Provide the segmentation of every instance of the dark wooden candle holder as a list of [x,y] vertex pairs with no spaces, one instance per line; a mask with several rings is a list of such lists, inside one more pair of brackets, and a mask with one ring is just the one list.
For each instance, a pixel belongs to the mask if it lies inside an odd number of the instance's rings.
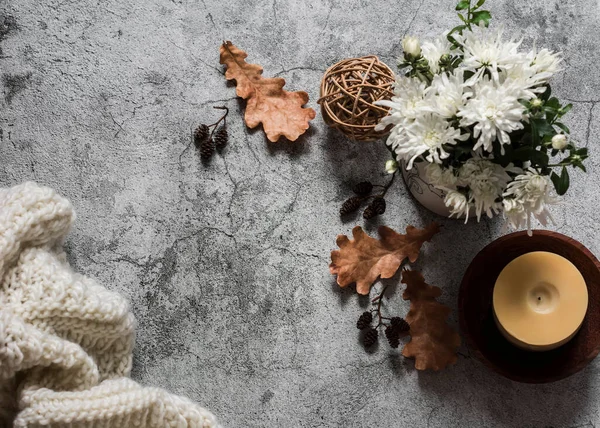
[[[474,259],[466,271],[460,288],[459,301],[460,326],[468,345],[474,354],[489,367],[505,377],[516,381],[530,383],[544,383],[556,381],[567,377],[581,370],[596,357],[600,350],[600,263],[592,253],[580,243],[571,238],[555,232],[539,230],[535,230],[530,238],[526,232],[517,232],[500,238],[483,249]],[[533,352],[514,347],[499,331],[494,321],[492,305],[493,290],[497,277],[507,264],[517,257],[533,251],[546,251],[560,255],[571,261],[579,270],[585,279],[588,290],[589,301],[587,313],[579,332],[566,344],[554,350],[542,352]]]

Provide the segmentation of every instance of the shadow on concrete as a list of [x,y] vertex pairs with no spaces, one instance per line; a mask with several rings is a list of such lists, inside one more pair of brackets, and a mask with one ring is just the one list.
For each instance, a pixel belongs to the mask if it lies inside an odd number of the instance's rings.
[[[467,355],[463,355],[455,366],[439,372],[419,372],[419,386],[422,391],[437,397],[439,401],[453,407],[458,403],[464,404],[459,412],[472,412],[482,415],[482,420],[494,420],[496,426],[513,426],[517,427],[542,426],[562,427],[572,426],[591,404],[587,401],[589,386],[589,367],[567,379],[549,384],[528,384],[518,383],[507,379],[486,368],[483,364]],[[438,415],[441,420],[448,417],[448,408],[445,415]],[[547,421],[552,421],[552,425],[547,425]],[[576,426],[589,426],[580,424]]]

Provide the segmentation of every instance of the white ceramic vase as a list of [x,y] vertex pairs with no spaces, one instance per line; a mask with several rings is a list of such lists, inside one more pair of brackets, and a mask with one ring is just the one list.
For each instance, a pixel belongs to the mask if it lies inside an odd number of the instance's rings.
[[429,210],[441,216],[450,217],[450,210],[445,206],[444,201],[445,194],[442,190],[436,189],[433,185],[428,182],[425,171],[426,162],[415,162],[410,170],[406,170],[406,163],[402,162],[401,166],[403,178],[407,187],[415,199],[423,206]]

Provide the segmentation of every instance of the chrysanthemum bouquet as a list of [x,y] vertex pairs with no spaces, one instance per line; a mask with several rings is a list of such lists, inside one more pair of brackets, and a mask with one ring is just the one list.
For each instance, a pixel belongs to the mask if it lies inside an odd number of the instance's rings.
[[489,30],[490,12],[481,8],[485,0],[473,4],[468,0],[460,0],[456,8],[463,23],[433,41],[421,44],[414,36],[403,39],[404,57],[399,67],[407,72],[396,80],[393,99],[379,102],[391,110],[378,126],[382,130],[392,125],[387,144],[397,161],[404,161],[407,169],[411,169],[415,162],[426,162],[426,180],[445,193],[444,201],[453,216],[469,218],[469,214],[474,213],[479,221],[483,213],[491,217],[502,212],[513,228],[530,227],[532,215],[545,225],[551,217],[546,207],[567,191],[569,184],[568,166],[578,167],[585,171],[583,162],[587,156],[587,148],[577,148],[568,135],[570,129],[560,120],[571,108],[570,104],[564,105],[555,97],[551,96],[550,79],[559,69],[561,56],[546,49],[519,52],[521,41],[503,39],[501,30]]

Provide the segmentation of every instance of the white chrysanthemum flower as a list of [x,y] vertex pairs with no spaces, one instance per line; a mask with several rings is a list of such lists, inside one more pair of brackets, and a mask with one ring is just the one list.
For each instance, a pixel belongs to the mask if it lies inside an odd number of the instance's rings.
[[436,115],[429,113],[423,114],[412,123],[405,127],[406,138],[394,140],[394,149],[398,156],[407,162],[407,169],[411,169],[415,159],[426,152],[429,152],[424,158],[431,163],[441,163],[443,159],[448,157],[449,153],[445,151],[444,145],[454,145],[459,141],[465,141],[470,136],[467,134],[462,134],[460,130],[453,127],[444,119]]
[[[388,116],[384,117],[375,128],[376,131],[384,130],[387,126],[392,125],[406,124],[412,122],[423,110],[423,100],[425,89],[425,83],[415,78],[410,78],[402,76],[397,76],[394,85],[394,96],[389,100],[384,100],[375,102],[376,105],[391,108]],[[392,145],[389,139],[388,140],[388,145]]]
[[519,229],[525,227],[527,224],[527,220],[528,216],[523,203],[513,198],[504,198],[503,201],[503,214],[509,225],[514,229]]
[[535,217],[542,225],[546,226],[548,220],[553,221],[546,205],[556,203],[557,199],[552,194],[552,183],[548,176],[543,175],[538,171],[533,168],[528,168],[525,173],[517,176],[508,186],[503,195],[506,199],[512,199],[516,200],[511,204],[522,204],[526,217],[527,230],[531,232],[531,216]]
[[437,38],[432,42],[425,42],[422,44],[421,51],[422,55],[427,61],[431,72],[435,74],[440,73],[440,68],[439,64],[440,60],[443,55],[450,54],[450,50],[452,46],[447,37],[448,32],[444,32],[442,35]]
[[455,216],[460,219],[461,215],[465,217],[465,223],[467,223],[469,216],[469,212],[472,207],[467,198],[464,194],[455,190],[451,190],[446,193],[444,200],[445,205],[449,208],[450,212],[450,217]]
[[478,139],[473,149],[476,150],[481,147],[491,153],[493,149],[492,143],[497,139],[502,145],[510,143],[509,132],[524,128],[522,123],[524,108],[519,102],[513,87],[495,84],[492,80],[485,78],[475,85],[475,96],[469,99],[463,108],[456,115],[461,118],[460,122],[461,126],[474,126],[473,136]]
[[559,53],[553,53],[547,49],[543,49],[538,52],[534,49],[527,56],[531,66],[537,75],[537,80],[541,83],[545,83],[556,73],[560,70],[559,66],[562,60]]
[[459,180],[457,176],[455,175],[454,168],[451,167],[445,168],[440,165],[436,163],[428,163],[425,168],[425,172],[427,181],[433,185],[439,188],[453,188],[458,185]]
[[525,99],[530,100],[536,98],[538,94],[543,93],[546,89],[543,85],[544,81],[541,75],[536,73],[533,67],[525,63],[520,63],[509,69],[500,72],[500,81],[503,87],[509,88],[509,92],[514,94],[519,99]]
[[500,195],[496,186],[490,182],[486,180],[477,181],[473,180],[473,186],[470,190],[470,201],[473,203],[478,221],[480,221],[482,214],[485,213],[490,219],[501,210],[502,206],[498,201]]
[[443,73],[434,76],[431,84],[425,91],[425,105],[424,109],[437,114],[445,118],[453,118],[463,106],[467,99],[472,96],[472,92],[464,84],[464,70],[459,68],[452,74]]
[[[390,108],[388,116],[384,117],[374,129],[379,131],[385,129],[390,125],[394,125],[386,142],[396,153],[405,152],[406,147],[411,147],[410,136],[406,129],[415,122],[417,117],[421,117],[424,112],[425,103],[423,99],[425,91],[425,83],[417,79],[398,76],[394,85],[394,96],[389,100],[382,100],[374,104]],[[405,155],[400,157],[408,162],[412,156]],[[412,165],[411,161],[409,169]]]
[[459,175],[460,181],[469,187],[469,202],[473,204],[478,221],[480,220],[482,214],[486,213],[488,217],[492,217],[494,213],[498,213],[502,206],[497,200],[501,197],[507,186],[511,178],[503,167],[486,159],[478,158],[471,158],[460,168]]
[[478,80],[487,69],[494,79],[498,81],[498,70],[505,70],[524,60],[524,58],[518,51],[521,41],[516,42],[512,40],[502,40],[502,29],[494,30],[487,28],[482,24],[471,31],[466,31],[461,35],[456,35],[455,38],[461,45],[464,53],[464,59],[461,66],[475,73],[467,83],[471,84]]

